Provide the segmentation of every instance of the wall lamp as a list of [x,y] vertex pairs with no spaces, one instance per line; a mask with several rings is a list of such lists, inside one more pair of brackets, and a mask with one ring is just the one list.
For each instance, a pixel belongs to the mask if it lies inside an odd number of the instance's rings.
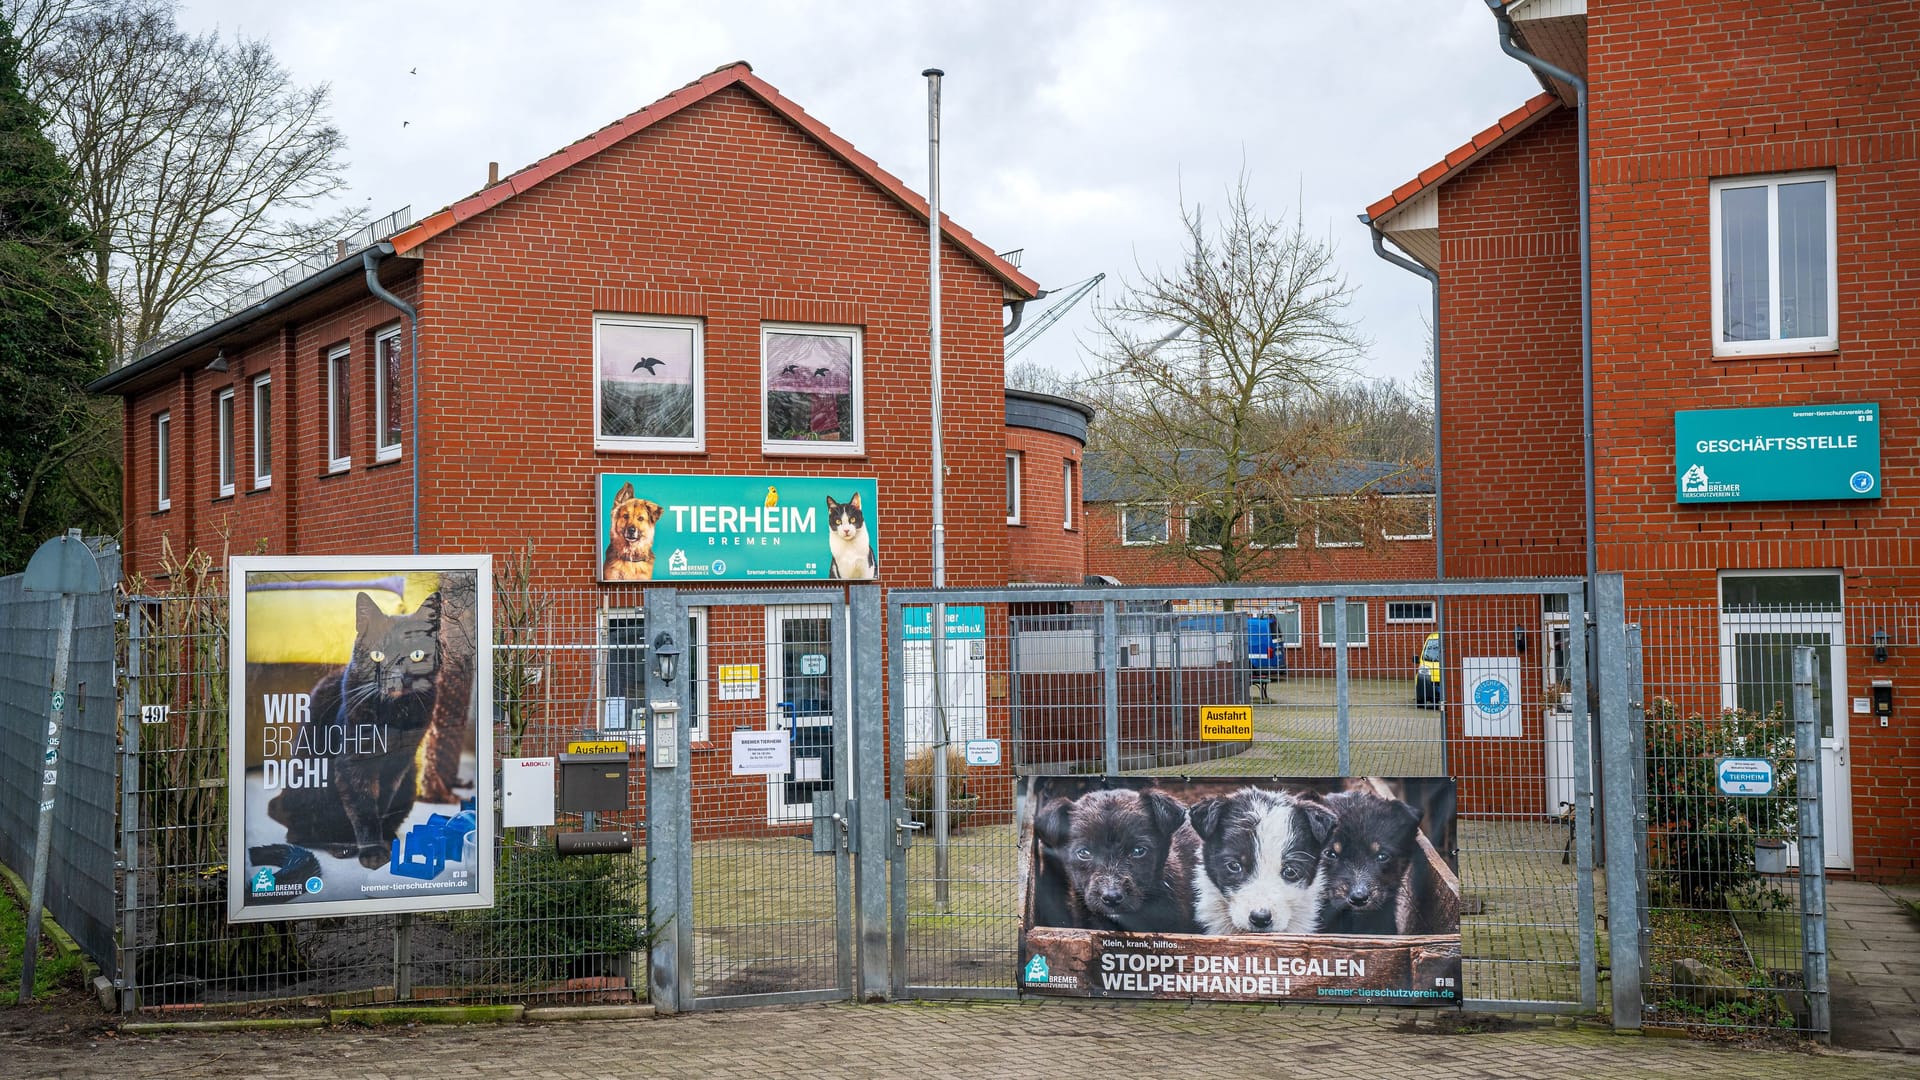
[[650,648],[652,656],[652,671],[656,678],[664,683],[671,684],[677,673],[677,663],[682,651],[668,631],[661,630],[655,637]]
[[205,370],[217,372],[227,372],[229,369],[229,364],[223,350],[216,354],[215,358],[207,364]]
[[1883,629],[1877,629],[1872,636],[1874,647],[1874,659],[1876,663],[1885,663],[1888,659],[1888,646],[1890,639],[1888,633]]
[[1520,626],[1515,626],[1513,633],[1514,646],[1517,654],[1524,655],[1526,651],[1526,636],[1524,628]]

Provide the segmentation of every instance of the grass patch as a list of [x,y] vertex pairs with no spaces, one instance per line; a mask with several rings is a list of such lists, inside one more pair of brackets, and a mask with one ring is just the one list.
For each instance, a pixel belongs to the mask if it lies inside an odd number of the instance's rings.
[[[18,1004],[26,930],[25,906],[10,889],[0,885],[0,1006]],[[83,961],[79,955],[62,955],[53,945],[53,937],[47,924],[43,921],[39,957],[35,967],[34,997],[38,999],[64,989],[78,989]]]
[[[1757,1028],[1791,1028],[1795,1024],[1779,990],[1755,964],[1732,912],[1719,910],[1656,908],[1651,911],[1651,996],[1664,1021],[1693,1026]],[[1718,989],[1684,981],[1679,961],[1694,959],[1726,973],[1738,985]]]

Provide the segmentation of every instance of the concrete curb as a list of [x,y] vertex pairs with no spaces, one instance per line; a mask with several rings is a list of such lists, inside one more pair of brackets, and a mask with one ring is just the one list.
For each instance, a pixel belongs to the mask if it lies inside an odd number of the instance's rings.
[[148,1022],[132,1022],[119,1025],[119,1031],[128,1034],[148,1034],[218,1032],[256,1030],[318,1028],[324,1026],[326,1022],[323,1018],[246,1019],[205,1021]]
[[574,1006],[554,1006],[527,1008],[523,1019],[530,1023],[640,1020],[654,1018],[656,1014],[653,1005],[628,1005]]
[[447,1024],[520,1022],[527,1011],[525,1005],[482,1006],[393,1006],[335,1009],[329,1011],[328,1022],[334,1025],[377,1026],[412,1023]]

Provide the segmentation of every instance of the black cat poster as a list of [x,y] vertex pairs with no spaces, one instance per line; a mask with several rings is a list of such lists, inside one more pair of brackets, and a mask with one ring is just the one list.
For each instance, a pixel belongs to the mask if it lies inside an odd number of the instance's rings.
[[490,559],[485,556],[399,557],[242,557],[230,559],[229,782],[228,920],[250,921],[491,906],[493,839]]

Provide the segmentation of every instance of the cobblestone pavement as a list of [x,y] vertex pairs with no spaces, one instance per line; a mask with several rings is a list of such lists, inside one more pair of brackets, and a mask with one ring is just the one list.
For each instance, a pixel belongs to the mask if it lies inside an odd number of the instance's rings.
[[[263,1077],[465,1080],[469,1078],[820,1077],[1196,1076],[1217,1080],[1240,1078],[1521,1077],[1555,1078],[1740,1077],[1744,1080],[1920,1077],[1920,1057],[1877,1053],[1783,1048],[1616,1035],[1599,1030],[1449,1013],[1228,1006],[1129,1005],[1066,1004],[813,1005],[713,1013],[662,1019],[448,1028],[345,1029],[138,1036],[119,1034],[63,1043],[0,1042],[0,1074],[22,1078]],[[1492,1030],[1454,1031],[1459,1021]]]

